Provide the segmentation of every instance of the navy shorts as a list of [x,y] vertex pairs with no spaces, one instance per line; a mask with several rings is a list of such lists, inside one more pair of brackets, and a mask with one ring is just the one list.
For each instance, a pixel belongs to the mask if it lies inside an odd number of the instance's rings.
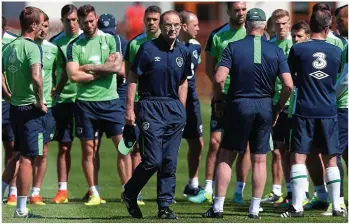
[[26,156],[34,156],[43,155],[43,151],[45,128],[45,113],[39,110],[32,104],[31,105],[21,106],[15,106],[11,105],[10,112],[11,114],[10,119],[16,141],[15,140],[14,150],[19,151],[21,155]]
[[[126,101],[124,97],[122,98],[119,98],[120,102],[121,100],[120,106],[120,110],[121,108],[123,115],[122,115],[125,119],[126,105]],[[104,133],[104,130],[100,130],[102,131],[98,131],[98,134],[99,138],[103,138],[102,137]],[[139,134],[139,128],[136,126],[135,130],[137,131],[137,129]],[[123,126],[122,129],[123,131]],[[120,95],[118,96],[120,97]],[[119,95],[119,92],[118,93]]]
[[210,132],[222,132],[223,128],[223,123],[222,118],[218,118],[215,114],[215,112],[213,106],[213,101],[211,101],[211,115],[210,128]]
[[241,153],[245,152],[248,141],[250,146],[250,152],[257,154],[265,154],[270,151],[270,136],[272,128],[272,101],[270,98],[252,99],[243,98],[241,99],[236,99],[226,105],[225,113],[223,118],[224,122],[224,131],[221,148],[232,150]]
[[10,104],[4,101],[2,101],[2,140],[5,141],[9,142],[14,141],[14,136],[12,127],[10,123]]
[[46,113],[44,118],[45,120],[45,125],[44,142],[45,144],[51,142],[54,136],[55,128],[55,120],[52,113],[52,109],[50,108],[49,108],[47,113]]
[[338,124],[337,117],[333,118],[304,118],[293,114],[292,121],[291,150],[299,154],[309,154],[313,148],[319,151],[316,152],[328,155],[341,154],[339,147],[338,128]]
[[75,127],[74,120],[75,122],[74,115],[74,103],[60,103],[55,105],[52,109],[54,119],[56,124],[54,136],[54,140],[64,143],[72,142],[74,138],[75,132],[74,134]]
[[193,101],[187,101],[186,106],[186,115],[187,117],[186,124],[183,135],[183,138],[189,139],[202,137],[203,133],[202,120],[200,109],[200,103],[198,99],[197,99]]
[[347,149],[348,149],[348,109],[346,108],[339,108],[338,111],[338,116],[337,114],[338,122],[339,140],[339,146],[341,154]]
[[277,122],[272,131],[273,135],[272,136],[274,142],[281,142],[285,144],[287,144],[289,143],[291,127],[291,118],[288,117],[288,112],[289,111],[285,110],[281,112],[278,118]]
[[93,140],[99,137],[97,133],[106,133],[107,139],[113,136],[122,135],[124,123],[124,112],[121,108],[124,101],[121,101],[119,98],[114,100],[106,101],[83,101],[77,100],[75,104],[75,110],[76,132],[76,136],[83,140]]

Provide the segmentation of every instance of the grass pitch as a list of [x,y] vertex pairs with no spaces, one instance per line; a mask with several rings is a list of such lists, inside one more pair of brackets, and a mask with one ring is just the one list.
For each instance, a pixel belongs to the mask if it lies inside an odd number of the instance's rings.
[[[100,191],[101,195],[108,203],[100,206],[86,207],[80,199],[81,199],[88,189],[83,173],[81,165],[81,152],[79,139],[75,139],[72,151],[72,165],[68,185],[70,203],[62,205],[51,204],[50,201],[57,191],[57,181],[56,166],[57,146],[56,142],[51,143],[49,151],[48,162],[48,170],[41,190],[41,194],[47,204],[47,206],[27,205],[36,215],[42,216],[42,218],[29,219],[23,220],[12,218],[14,212],[14,208],[5,204],[2,205],[2,222],[6,223],[15,222],[32,222],[37,223],[41,222],[58,223],[110,223],[108,222],[134,223],[170,222],[168,221],[157,219],[156,191],[156,175],[151,179],[142,191],[146,204],[141,209],[145,218],[140,220],[130,218],[124,204],[120,202],[121,187],[116,168],[116,158],[117,154],[111,140],[104,139],[100,150],[101,164],[99,179]],[[205,212],[210,206],[209,204],[200,204],[200,205],[189,203],[182,194],[185,186],[188,180],[188,173],[186,155],[188,148],[186,141],[183,141],[180,149],[177,170],[177,185],[175,199],[177,203],[170,206],[181,219],[171,222],[192,223],[232,222],[237,223],[263,222],[268,223],[282,222],[289,223],[293,222],[312,223],[339,223],[348,222],[348,218],[342,218],[324,217],[319,214],[323,211],[305,211],[305,218],[293,219],[281,219],[279,214],[285,210],[269,205],[261,204],[265,211],[261,213],[262,220],[258,221],[251,220],[247,218],[249,204],[251,197],[251,176],[249,176],[244,192],[245,205],[238,205],[231,203],[233,192],[235,188],[236,179],[234,166],[231,186],[228,190],[224,209],[224,219],[207,219],[201,218],[201,213]],[[205,144],[200,171],[200,184],[204,186],[205,168],[205,160],[208,148],[210,113],[210,106],[207,102],[201,104],[201,109],[203,118],[204,136]],[[272,185],[270,165],[271,161],[271,152],[268,155],[268,178],[264,193],[265,194],[271,191]],[[347,177],[345,180],[346,204],[347,202]],[[283,185],[283,194],[287,195],[285,182]],[[310,183],[310,194],[313,190],[313,186]]]

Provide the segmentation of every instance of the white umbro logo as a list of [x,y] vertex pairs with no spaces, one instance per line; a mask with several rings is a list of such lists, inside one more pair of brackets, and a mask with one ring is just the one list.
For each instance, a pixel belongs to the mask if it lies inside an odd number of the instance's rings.
[[312,73],[308,74],[311,76],[312,76],[317,79],[320,80],[329,76],[329,75],[321,71],[317,71]]
[[14,73],[18,71],[18,70],[14,65],[10,65],[8,68],[8,71],[12,73]]
[[157,62],[158,62],[162,59],[160,57],[156,57],[153,59]]

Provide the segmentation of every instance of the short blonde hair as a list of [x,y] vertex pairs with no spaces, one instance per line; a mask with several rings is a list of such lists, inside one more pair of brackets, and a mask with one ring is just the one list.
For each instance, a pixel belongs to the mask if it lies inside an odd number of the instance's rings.
[[286,15],[289,19],[290,17],[290,15],[288,11],[284,9],[278,9],[273,12],[271,17],[273,21],[275,21],[279,18],[286,17]]

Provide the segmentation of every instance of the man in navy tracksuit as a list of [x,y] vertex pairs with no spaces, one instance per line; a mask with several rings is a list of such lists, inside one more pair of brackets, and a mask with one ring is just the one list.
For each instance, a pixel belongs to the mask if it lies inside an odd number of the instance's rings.
[[[161,35],[156,39],[144,43],[140,48],[137,54],[128,77],[127,105],[126,106],[126,125],[132,125],[136,122],[141,129],[140,146],[142,161],[135,170],[131,179],[126,183],[123,198],[130,215],[135,218],[142,218],[142,214],[137,204],[137,195],[156,171],[158,180],[157,189],[158,217],[164,219],[176,219],[178,218],[169,208],[174,196],[176,184],[176,170],[179,146],[182,137],[186,119],[186,112],[185,107],[187,95],[188,84],[186,79],[190,71],[190,54],[185,48],[177,39],[181,26],[181,22],[179,14],[174,11],[167,11],[161,15],[160,19]],[[134,101],[137,84],[138,80],[138,93],[140,97],[139,104],[134,111]],[[135,111],[136,109],[137,119],[135,117]]]

